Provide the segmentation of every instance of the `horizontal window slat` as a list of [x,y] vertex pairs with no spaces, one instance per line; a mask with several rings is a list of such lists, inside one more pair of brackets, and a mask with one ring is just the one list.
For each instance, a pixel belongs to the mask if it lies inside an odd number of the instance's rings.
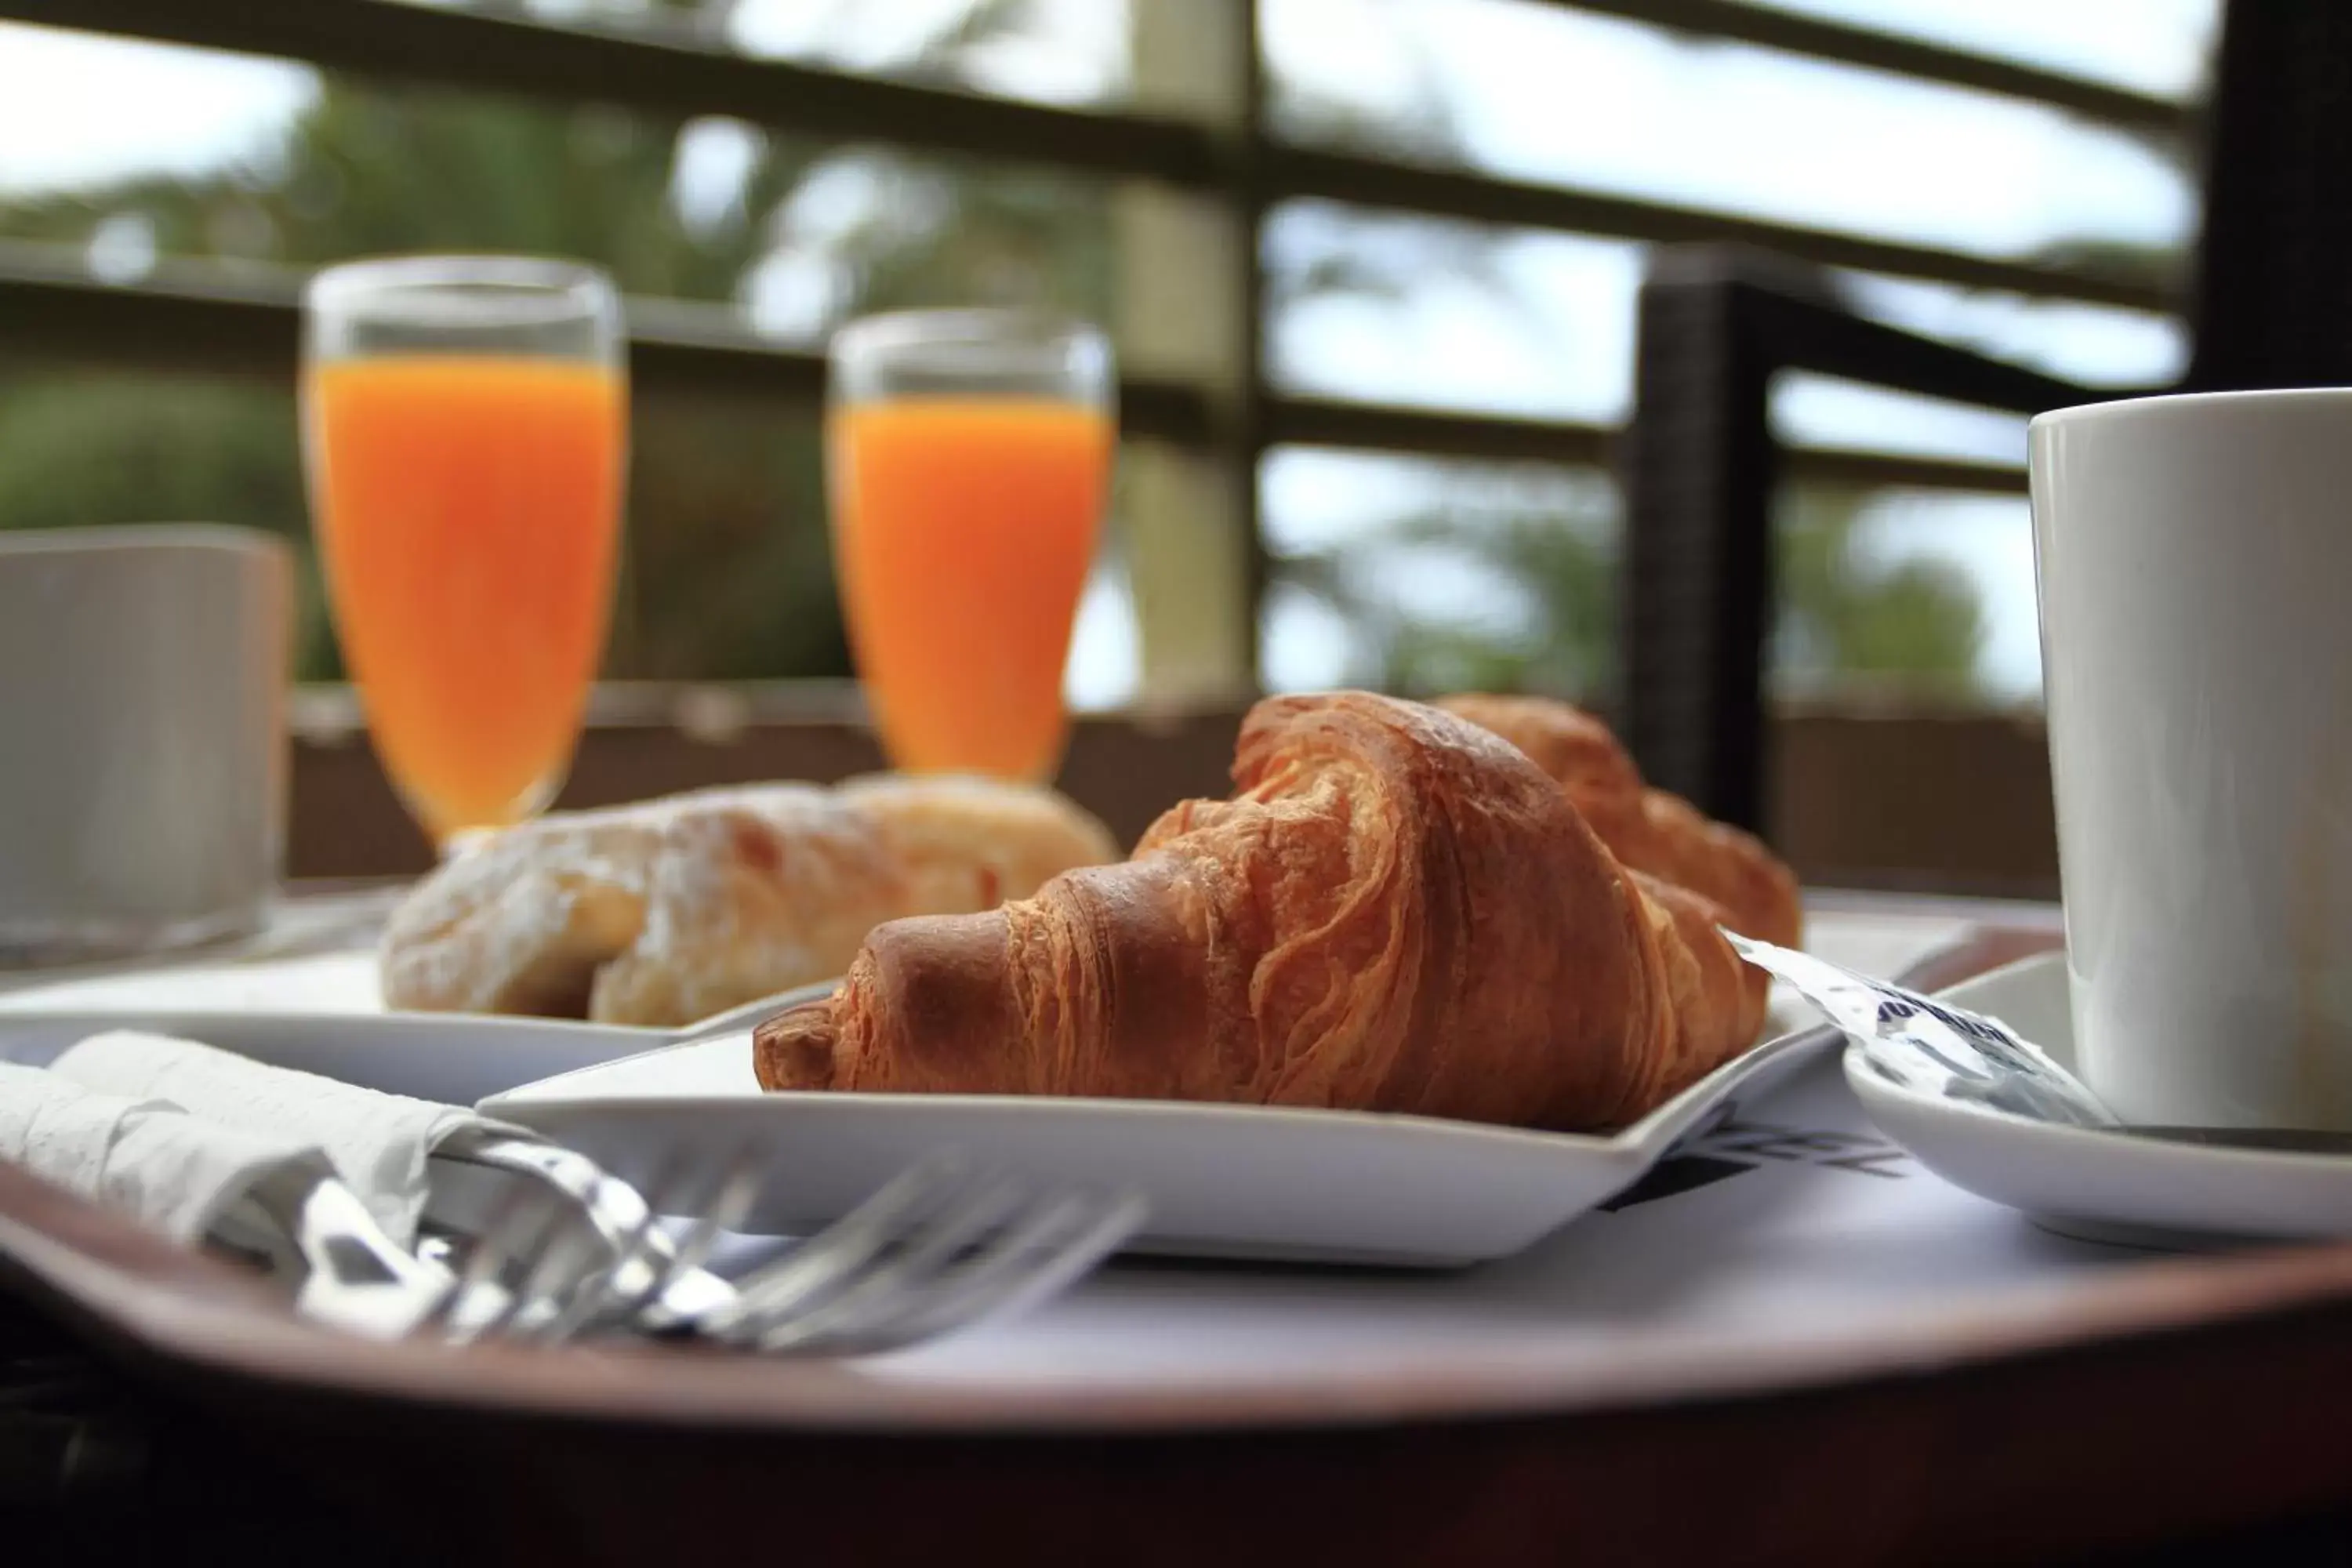
[[2140,280],[2034,265],[1574,189],[1265,142],[1240,149],[1204,126],[1151,115],[1058,109],[748,58],[677,29],[593,27],[376,0],[247,0],[236,5],[188,5],[178,0],[0,0],[0,17],[310,61],[333,69],[578,100],[583,98],[681,115],[719,114],[825,136],[1017,160],[1206,188],[1227,183],[1253,201],[1316,196],[1479,222],[1654,241],[1746,243],[1811,262],[1959,285],[2160,311],[2171,305],[2169,291]]
[[[281,268],[165,260],[136,286],[92,280],[60,247],[0,241],[0,338],[18,355],[186,372],[290,376],[299,344],[299,275]],[[1309,397],[1266,395],[1260,400],[1258,444],[1340,447],[1379,451],[1587,466],[1608,466],[1616,433],[1595,425],[1418,410]],[[632,301],[631,374],[643,385],[696,391],[731,391],[814,399],[824,391],[823,355],[772,345],[723,325],[724,310],[674,301]],[[1785,456],[1791,475],[1827,480],[2008,492],[2022,490],[2022,471],[2007,466],[1877,454],[1794,449]],[[1119,388],[1125,433],[1203,446],[1216,439],[1220,417],[1211,396],[1197,385],[1155,378],[1128,378]]]
[[2185,136],[2193,122],[2189,108],[2167,99],[1969,51],[1731,0],[1549,0],[1566,8],[1620,17],[1690,34],[1783,50],[1790,53],[2033,101],[2138,131]]
[[1594,425],[1411,409],[1309,397],[1275,396],[1262,409],[1267,444],[1338,447],[1450,457],[1589,466],[1608,465],[1615,433]]
[[1559,186],[1401,163],[1345,153],[1276,144],[1259,151],[1258,170],[1273,198],[1318,198],[1507,226],[1616,237],[1664,244],[1737,244],[1812,263],[2045,298],[2061,298],[2160,312],[2172,308],[2171,291],[2132,279],[2040,266]]
[[1864,489],[1907,488],[1993,494],[2026,494],[2028,479],[2023,468],[1995,463],[1873,452],[1804,447],[1788,449],[1782,457],[1785,475],[1797,479]]
[[189,46],[303,60],[329,69],[465,88],[608,103],[678,115],[723,115],[817,134],[1203,184],[1217,177],[1223,160],[1216,138],[1203,127],[1164,117],[1063,109],[838,72],[743,55],[678,26],[648,19],[624,28],[435,7],[390,0],[239,0],[234,5],[188,4],[184,0],[0,0],[0,17]]
[[[0,339],[21,356],[184,371],[291,376],[301,331],[298,275],[283,268],[164,260],[140,284],[107,284],[87,277],[58,247],[0,241]],[[1593,466],[1609,464],[1616,434],[1601,425],[1404,409],[1314,397],[1262,397],[1257,443]],[[723,326],[723,309],[660,300],[630,302],[630,372],[640,385],[803,397],[824,395],[824,355],[775,346]],[[2021,492],[2026,479],[2017,468],[1850,451],[1797,451],[1787,454],[1791,475],[1847,482]],[[1125,433],[1200,446],[1216,440],[1217,408],[1201,387],[1158,378],[1128,378],[1119,384],[1119,424]]]
[[[1267,445],[1328,447],[1433,457],[1612,468],[1619,432],[1607,426],[1419,410],[1313,398],[1276,396],[1263,408]],[[2014,465],[1893,453],[1789,447],[1780,452],[1784,474],[1791,479],[1862,488],[1899,487],[1996,494],[2023,494],[2026,472]]]
[[[110,284],[88,277],[71,251],[50,246],[0,240],[0,342],[16,357],[128,365],[158,370],[291,377],[299,343],[299,274],[281,268],[166,260],[134,285]],[[629,300],[625,313],[629,317],[631,374],[640,385],[667,390],[748,393],[815,399],[824,391],[824,362],[821,353],[772,344],[730,326],[727,309],[672,300]],[[1125,433],[1199,446],[1215,438],[1215,415],[1203,390],[1181,381],[1129,377],[1119,384],[1121,424]]]

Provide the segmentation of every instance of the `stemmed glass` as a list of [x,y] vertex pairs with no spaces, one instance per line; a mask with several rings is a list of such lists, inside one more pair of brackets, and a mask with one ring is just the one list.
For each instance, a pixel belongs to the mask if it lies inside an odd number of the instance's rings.
[[1104,334],[1089,326],[1005,311],[971,310],[882,314],[846,325],[831,342],[826,451],[835,565],[860,677],[888,756],[902,770],[973,772],[1040,782],[1056,772],[1066,736],[1062,682],[1077,604],[1094,555],[1115,447],[1112,356]]
[[587,265],[532,258],[422,256],[357,261],[317,273],[306,293],[302,392],[305,460],[316,532],[333,620],[379,758],[414,816],[445,849],[457,835],[522,820],[546,806],[566,776],[606,636],[616,568],[625,457],[626,385],[618,297],[608,277]]

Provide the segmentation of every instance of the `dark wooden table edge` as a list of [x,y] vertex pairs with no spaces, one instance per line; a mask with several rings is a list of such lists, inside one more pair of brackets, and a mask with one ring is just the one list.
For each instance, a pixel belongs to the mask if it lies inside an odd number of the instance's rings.
[[[1561,1405],[1378,1397],[1302,1422],[1268,1410],[1192,1408],[1180,1420],[1025,1420],[999,1404],[982,1421],[837,1420],[805,1397],[732,1419],[709,1408],[594,1407],[593,1384],[621,1374],[621,1359],[475,1351],[454,1356],[473,1386],[381,1390],[180,1353],[154,1324],[84,1323],[129,1373],[236,1425],[333,1490],[383,1510],[438,1489],[443,1519],[476,1519],[502,1552],[539,1561],[551,1529],[582,1562],[656,1562],[663,1537],[644,1514],[702,1511],[704,1540],[756,1543],[779,1527],[770,1492],[790,1476],[794,1541],[864,1562],[935,1561],[940,1540],[1023,1542],[1035,1562],[1152,1561],[1193,1561],[1208,1551],[1239,1563],[1354,1559],[1365,1562],[1550,1560],[1567,1540],[1590,1562],[1979,1560],[2106,1549],[2352,1505],[2352,1468],[2340,1441],[2340,1413],[2352,1392],[2352,1247],[2323,1247],[2227,1260],[2228,1291],[2172,1291],[2171,1310],[2032,1342],[1944,1342],[1930,1353],[1816,1377],[1782,1365],[1746,1383]],[[568,1406],[511,1398],[499,1363],[529,1360],[590,1394]],[[221,1280],[188,1281],[206,1304],[249,1311],[250,1282],[224,1269]],[[1265,1496],[1296,1500],[1320,1532],[1265,1524]],[[875,1391],[814,1368],[800,1387],[870,1402]],[[929,1523],[889,1512],[906,1496],[937,1505]]]

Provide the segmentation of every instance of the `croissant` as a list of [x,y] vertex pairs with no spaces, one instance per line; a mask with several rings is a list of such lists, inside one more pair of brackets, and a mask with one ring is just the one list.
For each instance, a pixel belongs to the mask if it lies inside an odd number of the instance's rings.
[[1601,720],[1563,701],[1538,697],[1462,694],[1439,700],[1435,705],[1497,734],[1517,746],[1559,784],[1609,848],[1628,867],[1698,893],[1721,906],[1732,929],[1781,946],[1796,947],[1801,942],[1802,912],[1798,882],[1792,872],[1754,837],[1707,818],[1678,795],[1646,786],[1632,758]]
[[1743,966],[1715,926],[1722,911],[1700,897],[1624,870],[1552,781],[1507,742],[1435,709],[1360,692],[1262,700],[1244,721],[1231,800],[1181,803],[1153,825],[1129,862],[1064,872],[1030,897],[985,913],[898,920],[875,929],[832,997],[772,1017],[755,1031],[755,1069],[765,1089],[1041,1094],[1231,1101],[1404,1112],[1557,1129],[1612,1127],[1633,1119],[1752,1043],[1761,1027],[1764,976]]

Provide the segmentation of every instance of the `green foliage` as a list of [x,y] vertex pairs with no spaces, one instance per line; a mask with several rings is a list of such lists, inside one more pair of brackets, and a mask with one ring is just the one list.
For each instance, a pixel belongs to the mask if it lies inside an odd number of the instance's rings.
[[[296,538],[303,532],[305,510],[299,476],[292,401],[285,392],[240,384],[213,385],[87,373],[41,379],[37,386],[7,385],[0,395],[0,450],[39,458],[0,465],[0,525],[21,529],[61,528],[81,523],[226,517]],[[70,489],[40,483],[47,466],[80,476]],[[192,511],[182,505],[183,497],[209,503]]]
[[[1339,546],[1276,563],[1276,579],[1321,598],[1341,616],[1362,644],[1367,663],[1348,678],[1406,694],[1427,696],[1466,689],[1590,694],[1605,688],[1615,668],[1614,510],[1604,488],[1595,482],[1552,501],[1483,507],[1466,496],[1438,501]],[[1399,595],[1433,566],[1471,590],[1470,602],[1450,615],[1417,608]]]
[[[1402,692],[1426,695],[1457,690],[1535,691],[1592,699],[1608,691],[1616,669],[1616,510],[1598,480],[1549,502],[1486,509],[1458,500],[1420,509],[1342,546],[1276,563],[1277,580],[1324,600],[1365,644],[1366,665],[1349,675]],[[1959,568],[1934,560],[1883,561],[1859,546],[1866,493],[1802,489],[1783,494],[1777,523],[1779,585],[1782,614],[1772,658],[1784,686],[1818,689],[1856,679],[1918,696],[1964,697],[1974,689],[1984,622],[1973,584]],[[1456,612],[1414,611],[1396,592],[1435,563],[1486,586]]]
[[815,421],[808,414],[779,418],[775,410],[715,398],[641,402],[635,428],[628,573],[609,667],[647,679],[746,679],[779,676],[848,676],[851,666],[833,586]]
[[1965,697],[1972,689],[1985,626],[1973,585],[1959,569],[1943,561],[1915,559],[1887,563],[1857,547],[1866,493],[1798,489],[1782,493],[1778,527],[1780,587],[1783,611],[1775,658],[1784,676],[1794,684],[1817,686],[1855,678],[1922,695]]
[[162,521],[232,521],[279,534],[291,544],[300,563],[298,666],[312,679],[333,679],[341,668],[310,554],[291,395],[280,388],[94,373],[0,379],[0,528],[32,530]]

